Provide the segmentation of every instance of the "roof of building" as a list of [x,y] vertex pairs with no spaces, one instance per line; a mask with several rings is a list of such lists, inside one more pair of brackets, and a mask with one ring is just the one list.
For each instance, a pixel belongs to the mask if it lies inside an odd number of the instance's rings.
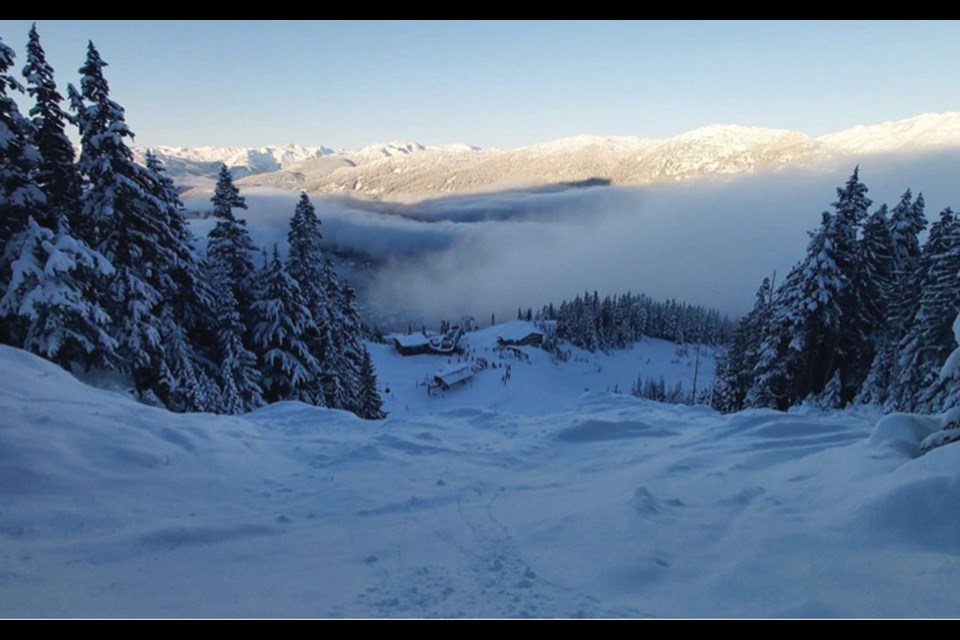
[[464,363],[444,368],[438,371],[434,375],[434,379],[441,381],[448,386],[452,385],[470,378],[475,374],[470,363]]

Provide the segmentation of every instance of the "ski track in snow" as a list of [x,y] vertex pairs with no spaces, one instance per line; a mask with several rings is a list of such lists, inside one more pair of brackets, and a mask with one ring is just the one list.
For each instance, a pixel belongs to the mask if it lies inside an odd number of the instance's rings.
[[[704,616],[954,616],[958,615],[960,446],[947,446],[915,459],[911,447],[938,425],[935,418],[884,417],[869,410],[840,412],[751,410],[723,417],[706,408],[662,405],[608,392],[603,388],[572,394],[597,363],[554,364],[549,359],[514,365],[513,387],[502,384],[495,370],[443,398],[429,398],[408,379],[440,361],[402,360],[375,346],[379,370],[393,378],[392,416],[383,422],[364,422],[347,413],[282,402],[242,417],[172,414],[137,404],[118,393],[88,388],[52,365],[15,349],[0,349],[0,616],[615,617]],[[645,353],[604,356],[603,371],[615,377],[639,356],[650,371],[658,366],[657,343]],[[667,353],[661,370],[687,372]]]

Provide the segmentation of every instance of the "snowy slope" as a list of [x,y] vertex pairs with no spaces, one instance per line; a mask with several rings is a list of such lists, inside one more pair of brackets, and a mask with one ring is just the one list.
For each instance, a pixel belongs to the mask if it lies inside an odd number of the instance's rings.
[[848,154],[871,154],[901,151],[919,151],[960,146],[960,112],[951,112],[942,114],[930,113],[908,119],[867,126],[861,125],[839,132],[819,137],[817,141]]
[[960,561],[960,509],[955,495],[960,478],[960,446],[947,446],[913,460],[909,451],[935,424],[934,419],[889,417],[870,435],[875,415],[850,413],[778,413],[754,410],[724,418],[704,408],[664,406],[598,390],[570,398],[565,409],[523,416],[482,407],[437,408],[437,413],[363,423],[348,414],[291,403],[274,405],[244,417],[168,414],[111,393],[86,387],[53,365],[15,349],[0,349],[0,616],[957,616],[960,612],[955,590]]
[[[521,360],[513,354],[496,349],[497,337],[514,338],[536,330],[536,326],[528,322],[512,321],[468,333],[461,343],[469,350],[463,357],[453,356],[448,358],[429,355],[406,357],[399,355],[391,345],[370,345],[381,386],[390,389],[383,408],[393,417],[428,414],[463,407],[479,407],[523,415],[537,415],[569,408],[582,393],[590,391],[629,393],[638,376],[657,378],[662,376],[668,388],[681,384],[685,394],[693,388],[695,372],[699,389],[709,387],[713,382],[714,361],[712,348],[702,347],[699,370],[696,365],[696,354],[693,347],[678,348],[674,343],[647,337],[629,350],[593,353],[567,345],[571,355],[567,362],[556,362],[552,356],[539,348],[525,346],[521,349],[530,360]],[[440,395],[427,395],[424,385],[426,380],[441,368],[461,362],[473,361],[481,357],[498,367],[480,371],[470,383]],[[501,381],[507,364],[512,369],[508,384]]]

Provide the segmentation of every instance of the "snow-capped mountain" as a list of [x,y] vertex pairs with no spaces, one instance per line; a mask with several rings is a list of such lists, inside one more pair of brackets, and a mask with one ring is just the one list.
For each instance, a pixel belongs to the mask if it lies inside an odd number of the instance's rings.
[[[281,171],[297,163],[310,159],[319,159],[338,153],[333,150],[322,146],[305,146],[292,144],[254,148],[244,147],[199,147],[193,148],[160,146],[150,150],[163,162],[174,179],[184,186],[204,185],[207,179],[215,177],[221,165],[227,165],[235,177],[239,177]],[[135,149],[135,157],[141,163],[147,149]]]
[[820,137],[818,141],[829,147],[856,154],[869,154],[902,151],[918,151],[960,146],[960,112],[950,112],[941,114],[926,114],[903,120],[887,122],[878,125],[858,126],[842,131]]
[[311,192],[353,194],[377,198],[403,194],[419,195],[553,184],[644,184],[667,180],[680,180],[713,174],[742,174],[772,168],[872,154],[925,151],[960,146],[960,112],[950,112],[867,126],[861,126],[815,138],[799,132],[732,125],[710,125],[670,138],[578,136],[512,149],[485,149],[463,144],[428,147],[415,142],[395,142],[373,145],[354,151],[292,145],[257,148],[204,148],[189,149],[162,147],[155,150],[176,180],[185,186],[204,186],[224,162],[244,186],[267,186],[301,189]]

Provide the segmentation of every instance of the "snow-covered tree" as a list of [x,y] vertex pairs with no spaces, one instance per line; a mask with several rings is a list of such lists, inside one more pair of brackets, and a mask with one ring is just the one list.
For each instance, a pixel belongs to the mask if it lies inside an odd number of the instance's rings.
[[254,297],[253,281],[255,270],[252,257],[256,251],[246,226],[246,220],[236,217],[233,209],[247,209],[246,202],[233,182],[232,177],[226,166],[222,164],[214,194],[211,200],[213,204],[213,215],[218,221],[208,235],[207,256],[211,268],[219,272],[221,283],[228,283],[243,322],[248,323],[250,319],[250,312]]
[[123,108],[110,98],[109,86],[103,74],[106,65],[94,45],[89,43],[86,63],[81,69],[81,93],[71,87],[71,97],[81,135],[82,150],[79,167],[89,183],[82,199],[83,207],[80,225],[91,234],[97,249],[112,262],[116,274],[107,282],[104,304],[114,321],[112,332],[117,341],[123,368],[131,373],[138,391],[145,394],[155,386],[163,357],[159,312],[166,295],[175,288],[169,279],[179,263],[180,239],[175,237],[167,205],[158,196],[161,185],[153,172],[135,162],[132,151],[125,141],[134,135],[127,125]]
[[163,344],[163,357],[158,364],[159,371],[153,392],[161,403],[169,409],[176,412],[191,412],[204,411],[217,412],[220,408],[220,391],[213,380],[208,374],[206,364],[198,354],[187,333],[174,316],[173,306],[165,305],[162,311],[160,333]]
[[222,412],[239,413],[254,409],[263,403],[257,359],[250,347],[252,343],[252,307],[256,294],[255,269],[252,258],[255,249],[246,226],[246,221],[235,216],[232,209],[246,209],[246,204],[233,182],[227,167],[222,165],[212,202],[217,223],[208,235],[207,250],[207,275],[214,298],[213,304],[216,321],[216,347],[214,360],[220,364],[219,381],[223,394]]
[[841,394],[842,386],[840,374],[840,370],[837,369],[817,398],[816,404],[823,409],[837,409],[842,407],[842,403]]
[[[921,443],[921,451],[927,451],[960,440],[960,346],[957,346],[950,354],[940,371],[937,390],[945,402],[945,412],[941,419],[941,429],[924,439]],[[958,314],[952,326],[954,345],[960,345],[960,314]]]
[[212,271],[215,296],[214,315],[216,319],[215,338],[216,343],[215,360],[218,364],[217,379],[221,392],[216,411],[220,413],[238,414],[253,410],[262,405],[263,401],[256,355],[244,346],[243,337],[246,330],[238,312],[236,302],[228,282],[219,282],[217,271]]
[[858,253],[858,267],[854,273],[853,280],[854,293],[852,297],[857,306],[853,315],[862,335],[860,341],[850,346],[847,373],[849,385],[857,389],[857,400],[863,402],[882,403],[889,382],[882,367],[872,365],[885,358],[884,350],[888,350],[895,338],[890,316],[894,295],[894,252],[886,204],[882,206],[865,221]]
[[54,71],[47,61],[35,23],[29,33],[27,48],[27,62],[23,70],[28,92],[35,102],[29,113],[35,130],[34,141],[40,156],[36,174],[36,182],[46,195],[45,215],[36,217],[37,223],[50,229],[57,229],[67,223],[72,230],[79,221],[82,180],[75,162],[74,148],[64,128],[70,117],[60,108],[64,97],[59,93],[54,77]]
[[960,309],[960,224],[952,210],[947,209],[940,213],[940,218],[932,227],[919,263],[921,288],[918,307],[908,330],[900,343],[897,379],[895,385],[897,409],[911,411],[935,411],[941,409],[943,400],[937,388],[938,372],[954,346],[950,322]]
[[358,393],[359,406],[356,412],[359,417],[369,420],[379,420],[385,418],[386,414],[382,409],[383,400],[380,396],[375,368],[368,350],[364,348],[361,361],[360,372],[360,383]]
[[69,370],[75,365],[110,368],[115,364],[117,344],[109,332],[111,319],[88,288],[94,279],[87,271],[105,278],[113,275],[113,268],[107,259],[63,231],[53,232],[29,218],[20,253],[12,263],[12,277],[10,285],[0,301],[0,316],[6,319],[17,318],[22,319],[25,332],[20,346],[59,364]]
[[266,269],[264,280],[265,286],[260,298],[253,305],[253,311],[256,322],[254,333],[254,347],[259,356],[263,397],[268,402],[283,400],[298,400],[314,404],[319,384],[317,376],[320,366],[311,352],[305,337],[315,326],[311,312],[306,305],[298,284],[287,272],[280,259],[278,250],[275,245],[272,258]]
[[326,335],[321,338],[326,350],[320,362],[321,368],[321,386],[325,407],[352,410],[355,406],[355,380],[352,375],[354,370],[347,357],[348,322],[344,315],[343,291],[332,262],[329,258],[325,258],[321,277],[324,288],[326,315],[325,324],[320,328],[326,330]]
[[[33,141],[35,132],[32,123],[23,116],[11,94],[24,92],[23,86],[10,74],[15,58],[14,51],[0,40],[0,259],[0,296],[4,295],[10,282],[11,274],[10,263],[21,251],[29,217],[42,218],[45,210],[46,196],[37,184],[37,173],[40,157]],[[15,344],[22,340],[21,330],[11,322],[4,322],[0,328],[0,340]]]
[[717,360],[716,383],[712,397],[714,407],[720,411],[731,412],[742,409],[745,405],[747,394],[754,382],[755,370],[758,364],[764,332],[770,323],[770,311],[773,292],[770,279],[765,277],[757,292],[754,307],[738,324],[727,350]]
[[128,212],[143,208],[146,195],[144,169],[134,162],[133,153],[125,141],[133,138],[133,132],[126,126],[124,109],[110,98],[109,84],[103,74],[106,65],[94,44],[89,42],[85,64],[80,68],[81,80],[81,91],[70,85],[68,91],[74,115],[81,137],[81,153],[78,166],[88,185],[82,199],[82,212],[74,231],[82,239],[112,260],[123,240],[123,218]]
[[[927,226],[924,214],[924,201],[921,193],[914,201],[909,188],[891,211],[888,224],[891,250],[890,266],[885,298],[886,310],[883,314],[883,322],[874,335],[875,345],[875,354],[867,376],[858,394],[858,401],[878,403],[891,410],[897,407],[898,401],[897,381],[903,373],[899,369],[899,345],[904,338],[919,304],[921,270],[919,265],[922,252],[918,235]],[[863,241],[868,240],[866,227]]]

